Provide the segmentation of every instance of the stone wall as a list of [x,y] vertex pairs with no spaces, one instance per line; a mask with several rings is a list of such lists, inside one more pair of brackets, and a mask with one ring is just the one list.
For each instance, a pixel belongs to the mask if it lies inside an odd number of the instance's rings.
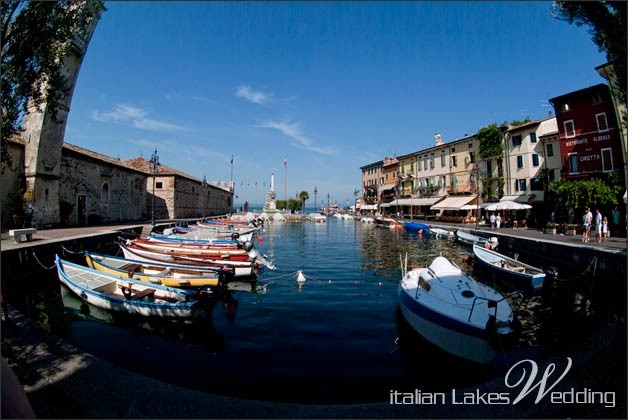
[[23,183],[24,153],[24,147],[21,143],[9,141],[7,144],[7,150],[12,156],[13,162],[11,167],[5,169],[4,173],[0,174],[0,196],[2,219],[2,227],[12,227],[13,204],[9,202],[13,194],[17,193],[20,187],[20,182]]
[[[195,180],[177,175],[164,175],[155,177],[155,219],[174,219],[203,217],[230,213],[233,195],[231,191]],[[148,176],[147,181],[147,208],[152,209],[152,176]]]
[[[99,160],[76,154],[64,148],[60,174],[61,178],[59,196],[59,201],[71,209],[69,214],[62,215],[62,224],[81,225],[88,223],[133,221],[142,219],[146,217],[146,175],[141,172],[115,165]],[[63,214],[64,205],[60,207]]]

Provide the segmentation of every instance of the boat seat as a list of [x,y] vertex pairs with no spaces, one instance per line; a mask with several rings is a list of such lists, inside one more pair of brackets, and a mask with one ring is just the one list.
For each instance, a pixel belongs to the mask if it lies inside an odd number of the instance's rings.
[[133,277],[134,274],[142,268],[142,264],[134,263],[129,263],[120,267],[120,269],[125,270],[126,270],[129,277]]
[[133,290],[129,287],[122,285],[120,285],[121,290],[127,299],[134,300],[138,300],[143,298],[147,296],[154,296],[156,289],[148,288],[138,291]]

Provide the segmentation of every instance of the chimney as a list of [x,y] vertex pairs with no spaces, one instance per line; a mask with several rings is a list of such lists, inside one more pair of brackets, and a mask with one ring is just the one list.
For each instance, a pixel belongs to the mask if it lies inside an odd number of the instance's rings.
[[435,145],[438,146],[443,144],[443,142],[440,133],[436,133],[435,136]]

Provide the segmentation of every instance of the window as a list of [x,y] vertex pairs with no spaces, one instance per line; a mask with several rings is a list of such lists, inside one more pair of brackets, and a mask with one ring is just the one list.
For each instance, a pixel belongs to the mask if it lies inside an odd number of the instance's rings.
[[535,132],[531,132],[530,135],[530,143],[537,143],[537,137]]
[[434,169],[434,154],[432,153],[430,157],[430,169]]
[[428,170],[428,158],[427,154],[424,158],[424,169],[427,170]]
[[521,155],[517,156],[517,167],[518,169],[522,169],[523,167],[523,157],[524,156]]
[[417,171],[420,172],[422,170],[421,159],[419,156],[417,159]]
[[553,169],[555,170],[549,170],[548,173],[548,180],[551,181],[555,180],[556,179],[555,175],[555,171],[559,170],[557,169]]
[[101,203],[105,204],[109,202],[109,184],[105,182],[102,186],[101,189],[101,194],[100,199]]
[[469,163],[474,163],[475,161],[474,152],[469,152],[468,157],[469,155]]
[[453,167],[457,167],[457,156],[453,156],[451,157],[452,165]]
[[568,157],[569,161],[569,169],[571,173],[576,173],[578,172],[577,153],[569,153]]
[[471,143],[469,143],[468,146],[469,149],[472,149],[473,148],[473,144]]
[[445,151],[443,150],[441,150],[441,167],[445,167],[446,161]]
[[519,179],[515,181],[515,190],[518,191],[526,191],[526,179]]
[[503,171],[503,162],[500,158],[500,160],[497,160],[497,163],[498,177],[502,177],[504,176]]
[[156,189],[162,189],[163,187],[163,183],[161,182],[156,182],[155,187],[156,185]]
[[532,154],[532,163],[533,167],[538,167],[539,165],[539,155],[537,154]]
[[550,157],[554,156],[553,148],[553,144],[547,144],[546,147],[547,152],[547,156]]
[[565,135],[567,139],[568,138],[575,137],[575,128],[573,120],[568,120],[564,122]]
[[492,161],[487,159],[486,164],[487,177],[492,177]]
[[543,182],[541,178],[533,178],[531,179],[530,180],[530,190],[533,191],[543,191]]
[[613,166],[612,149],[610,148],[603,148],[602,150],[601,148],[602,164],[602,168],[603,172],[608,172],[613,171]]
[[593,105],[597,105],[602,103],[602,99],[600,95],[601,94],[594,94],[592,97],[592,101]]
[[520,146],[522,143],[522,136],[520,135],[515,135],[517,136],[512,136],[512,140],[513,146]]
[[606,113],[599,113],[595,115],[597,124],[598,130],[598,132],[605,132],[609,130],[606,115]]

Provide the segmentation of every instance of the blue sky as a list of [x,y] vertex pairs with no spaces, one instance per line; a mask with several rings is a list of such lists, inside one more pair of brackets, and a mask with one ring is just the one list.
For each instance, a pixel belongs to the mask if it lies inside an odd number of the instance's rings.
[[[271,173],[275,172],[275,190],[280,200],[306,190],[313,201],[315,185],[319,204],[329,196],[343,206],[361,184],[360,167],[388,156],[404,155],[433,145],[437,131],[447,142],[475,132],[490,123],[548,116],[548,99],[604,81],[593,68],[606,62],[584,27],[577,27],[551,17],[551,2],[205,2],[189,2],[109,2],[92,37],[73,95],[65,141],[121,159],[150,155],[156,147],[162,163],[208,181],[229,180],[231,175],[230,158],[234,155],[233,176],[236,186],[237,202],[262,203],[269,187]],[[287,183],[284,187],[284,159],[287,159]]]

